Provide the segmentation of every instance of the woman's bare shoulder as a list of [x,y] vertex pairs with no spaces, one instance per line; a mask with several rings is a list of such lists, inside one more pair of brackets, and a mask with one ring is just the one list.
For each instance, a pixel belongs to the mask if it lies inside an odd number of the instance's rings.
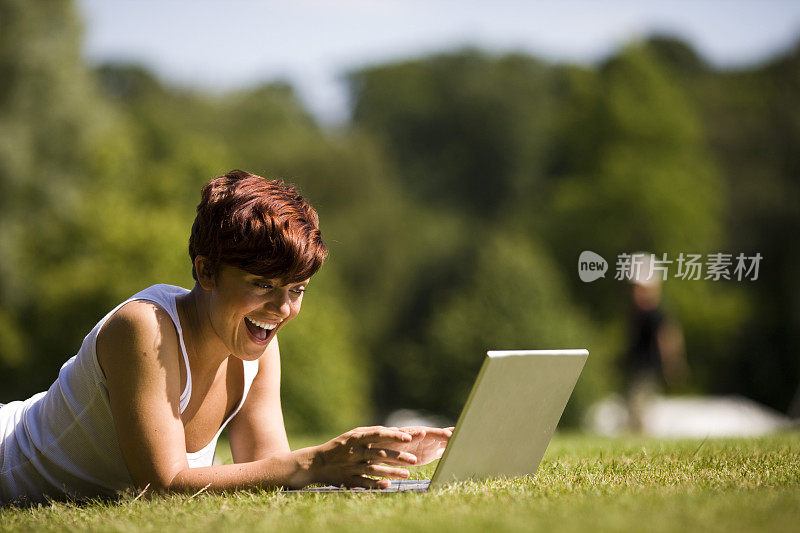
[[[150,359],[161,360],[162,365],[165,361],[177,361],[178,342],[177,333],[171,318],[166,310],[151,301],[135,300],[125,304],[107,320],[98,333],[96,346],[98,361],[104,371],[109,367],[125,366]],[[116,356],[122,354],[127,356],[123,358]]]

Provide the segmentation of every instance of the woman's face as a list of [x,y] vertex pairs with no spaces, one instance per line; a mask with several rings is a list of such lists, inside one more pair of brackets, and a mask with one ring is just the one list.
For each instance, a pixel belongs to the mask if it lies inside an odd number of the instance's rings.
[[210,321],[214,331],[233,355],[244,360],[254,360],[261,356],[279,329],[298,314],[301,306],[303,293],[310,280],[284,285],[277,279],[269,279],[255,275],[235,267],[222,264],[211,286],[209,308]]

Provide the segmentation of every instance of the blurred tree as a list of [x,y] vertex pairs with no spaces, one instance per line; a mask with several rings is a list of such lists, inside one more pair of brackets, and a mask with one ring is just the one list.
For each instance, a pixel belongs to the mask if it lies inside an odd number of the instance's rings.
[[[697,80],[704,67],[688,47],[678,42],[655,38],[648,46],[630,45],[606,63],[596,74],[574,69],[564,71],[565,95],[562,104],[567,113],[559,137],[564,140],[551,208],[541,221],[547,228],[547,238],[564,268],[574,271],[581,250],[594,250],[610,260],[608,279],[614,278],[618,253],[641,251],[666,254],[674,261],[680,252],[702,254],[720,251],[725,244],[723,229],[728,194],[705,139],[705,128],[695,107],[699,102],[688,96],[687,80]],[[750,315],[744,292],[732,285],[699,281],[670,280],[664,287],[667,305],[685,330],[690,363],[695,373],[695,383],[703,388],[713,387],[736,345],[736,333]],[[629,288],[619,282],[584,284],[575,276],[570,278],[574,296],[587,304],[597,318],[612,323],[624,320]],[[662,66],[660,56],[671,61],[669,68]],[[669,269],[674,277],[678,268],[674,262]],[[679,68],[686,76],[671,75]]]
[[549,138],[544,134],[549,115],[550,78],[547,66],[535,59],[520,55],[493,57],[471,49],[459,53],[367,69],[351,74],[349,78],[354,109],[353,123],[386,143],[387,154],[397,166],[401,181],[411,197],[426,204],[442,208],[463,210],[465,216],[493,217],[512,195],[535,191],[536,176],[540,174],[541,154]]
[[800,281],[796,273],[800,265],[800,251],[792,245],[800,229],[800,190],[798,184],[800,166],[800,42],[785,53],[765,65],[717,74],[699,88],[710,143],[728,180],[731,206],[726,221],[730,249],[753,255],[759,252],[763,257],[759,280],[738,285],[747,292],[751,313],[736,339],[737,343],[712,383],[715,391],[743,394],[783,411],[787,410],[800,381]]
[[40,352],[39,336],[49,322],[41,321],[37,311],[50,303],[38,289],[38,282],[49,273],[48,259],[55,253],[47,236],[68,221],[81,202],[80,189],[87,182],[84,163],[88,152],[102,125],[102,118],[94,107],[91,79],[80,56],[80,24],[71,2],[1,0],[0,5],[0,112],[0,261],[0,370],[0,386],[4,395],[18,393],[28,380],[38,383],[39,365],[48,358]]
[[706,61],[686,42],[678,38],[668,35],[656,34],[650,36],[644,41],[644,45],[653,56],[658,59],[659,64],[663,67],[680,76],[686,81],[699,76],[710,73],[710,68]]
[[[570,155],[576,171],[563,164],[564,175],[554,193],[552,229],[549,233],[560,256],[573,263],[582,249],[593,249],[612,256],[621,251],[652,250],[671,252],[694,250],[705,251],[721,241],[721,216],[724,208],[723,185],[703,144],[701,124],[679,86],[672,84],[656,59],[644,47],[630,46],[601,69],[592,97],[594,101],[585,117],[588,121],[597,120],[598,124],[586,124],[582,130],[593,138],[582,141]],[[562,131],[562,137],[568,145],[573,131]],[[579,101],[578,109],[587,109],[587,104]],[[570,108],[572,103],[567,99],[562,105]],[[587,231],[587,221],[591,221],[591,232]]]
[[[487,228],[471,241],[470,257],[463,260],[464,275],[449,286],[449,292],[432,306],[423,320],[425,326],[421,339],[410,335],[393,351],[401,364],[397,365],[398,378],[404,386],[397,393],[411,406],[441,412],[455,419],[461,409],[488,349],[579,348],[593,346],[594,334],[584,315],[572,307],[566,295],[561,276],[544,249],[526,236]],[[567,423],[572,422],[591,397],[601,375],[592,371],[593,361],[572,401]]]

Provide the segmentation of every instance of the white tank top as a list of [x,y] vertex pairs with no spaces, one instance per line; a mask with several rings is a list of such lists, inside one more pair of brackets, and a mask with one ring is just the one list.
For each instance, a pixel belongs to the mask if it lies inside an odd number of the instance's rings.
[[[15,401],[0,407],[0,504],[18,500],[41,501],[47,496],[58,500],[66,495],[75,497],[110,496],[133,485],[118,443],[110,409],[105,377],[98,363],[96,352],[96,338],[101,327],[123,305],[134,300],[151,301],[167,311],[176,328],[186,371],[186,385],[180,397],[180,412],[184,411],[190,400],[192,385],[191,373],[176,305],[175,298],[189,291],[179,287],[161,284],[147,288],[118,305],[101,320],[85,338],[77,354],[63,365],[56,380],[48,391],[39,393],[24,401]],[[212,466],[216,443],[223,429],[243,405],[258,368],[257,361],[244,361],[244,393],[236,408],[205,447],[197,452],[187,454],[189,467]]]

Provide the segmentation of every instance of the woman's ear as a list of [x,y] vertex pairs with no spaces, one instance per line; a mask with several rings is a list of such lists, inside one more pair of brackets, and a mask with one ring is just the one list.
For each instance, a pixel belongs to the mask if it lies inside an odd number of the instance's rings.
[[210,267],[208,259],[204,256],[199,255],[194,258],[194,265],[197,276],[198,282],[204,290],[209,290],[214,288],[216,279],[215,273],[212,273]]

